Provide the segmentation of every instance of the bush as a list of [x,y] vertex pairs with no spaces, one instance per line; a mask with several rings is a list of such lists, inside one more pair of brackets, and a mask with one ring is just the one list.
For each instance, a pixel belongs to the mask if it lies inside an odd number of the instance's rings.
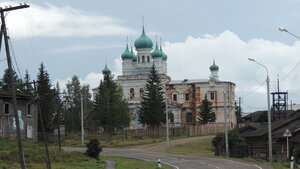
[[98,158],[99,156],[99,154],[102,150],[101,146],[100,148],[100,144],[99,140],[95,139],[92,139],[92,141],[91,139],[87,145],[87,149],[86,153],[89,157]]

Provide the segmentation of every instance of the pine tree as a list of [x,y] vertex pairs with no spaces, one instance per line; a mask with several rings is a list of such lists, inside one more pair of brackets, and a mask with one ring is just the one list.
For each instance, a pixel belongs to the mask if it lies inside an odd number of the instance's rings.
[[138,113],[140,122],[145,125],[149,125],[153,128],[155,128],[166,121],[165,116],[165,103],[163,87],[157,72],[154,66],[155,65],[153,65],[150,72],[149,77],[146,84],[144,96],[141,99],[141,107],[139,112]]
[[24,80],[24,93],[28,95],[32,95],[34,94],[34,90],[32,84],[30,76],[28,72],[28,70],[26,70]]
[[74,75],[71,80],[66,85],[67,91],[67,95],[68,113],[68,123],[67,121],[68,126],[67,126],[70,131],[79,131],[81,128],[81,91],[82,87],[78,76]]
[[201,102],[200,111],[200,118],[198,118],[198,122],[202,124],[207,124],[209,122],[215,122],[216,118],[215,112],[213,111],[212,104],[209,100],[208,102],[207,95],[205,95],[205,99]]
[[[0,85],[1,89],[6,90],[10,90],[10,84],[9,69],[6,69],[4,72],[3,77],[1,82],[0,80]],[[16,86],[17,92],[23,92],[24,90],[24,85],[22,79],[19,79],[15,71],[13,71],[13,75]]]
[[100,126],[104,128],[104,130],[110,132],[110,137],[114,129],[122,129],[128,126],[130,121],[130,117],[129,112],[128,105],[126,101],[122,96],[123,96],[121,87],[113,80],[113,76],[111,75],[110,71],[103,71],[104,78],[101,81],[96,93],[94,104],[94,114],[92,117],[97,119]]
[[[44,125],[46,132],[48,132],[52,130],[52,126],[51,126],[53,122],[55,113],[54,104],[54,91],[51,87],[49,76],[49,75],[45,69],[45,66],[41,63],[37,77],[38,82],[37,87],[37,94],[39,95],[40,109],[40,110],[43,115]],[[42,131],[41,124],[40,122],[37,130]]]

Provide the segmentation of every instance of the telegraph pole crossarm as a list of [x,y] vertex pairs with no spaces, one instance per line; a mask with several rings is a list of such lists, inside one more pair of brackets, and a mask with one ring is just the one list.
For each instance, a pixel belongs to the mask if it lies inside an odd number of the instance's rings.
[[23,4],[18,5],[20,6],[11,7],[11,6],[3,8],[0,7],[1,21],[2,25],[1,26],[1,36],[4,35],[5,50],[6,50],[7,61],[9,73],[10,85],[11,95],[12,93],[13,110],[16,123],[16,127],[17,137],[18,144],[19,154],[21,169],[26,169],[25,160],[22,142],[20,127],[19,115],[18,114],[17,109],[16,88],[14,79],[13,74],[12,61],[11,59],[9,46],[8,39],[9,39],[7,33],[5,19],[4,12],[25,8],[29,7],[29,5]]

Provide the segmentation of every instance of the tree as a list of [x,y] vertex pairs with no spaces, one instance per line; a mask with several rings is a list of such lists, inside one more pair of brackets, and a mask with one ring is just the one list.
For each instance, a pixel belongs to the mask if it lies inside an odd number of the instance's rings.
[[28,70],[26,70],[24,80],[24,93],[28,95],[32,95],[34,94],[34,90],[32,84],[30,76],[28,72]]
[[82,85],[81,87],[80,81],[78,76],[74,75],[71,80],[66,84],[67,94],[66,100],[68,105],[68,110],[67,127],[69,131],[75,131],[73,130],[79,131],[81,128],[81,111],[80,113],[81,107],[81,91]]
[[165,109],[165,104],[164,93],[161,81],[155,68],[153,64],[149,76],[149,78],[146,83],[144,95],[141,99],[141,107],[139,112],[138,113],[139,117],[139,121],[144,125],[149,125],[153,128],[157,128],[161,123],[165,123],[166,120],[165,115],[166,107]]
[[242,114],[241,116],[242,108],[240,106],[236,105],[235,108],[236,121],[239,127],[239,123],[243,123]]
[[110,71],[103,71],[103,77],[104,75],[103,81],[102,79],[99,86],[97,89],[95,97],[94,106],[94,113],[93,118],[97,119],[99,126],[110,133],[110,139],[112,133],[114,129],[122,129],[128,126],[130,121],[130,117],[129,112],[128,105],[125,99],[123,99],[123,95],[121,87],[113,80],[113,76],[111,75]]
[[200,108],[200,117],[198,118],[198,122],[202,124],[207,124],[209,122],[215,122],[216,118],[215,112],[213,111],[212,104],[209,100],[208,102],[207,95],[205,95],[205,99],[203,100],[202,100]]
[[[4,72],[3,77],[1,82],[0,80],[0,85],[1,89],[6,90],[10,90],[10,82],[9,73],[9,69],[6,69]],[[15,71],[13,71],[13,76],[16,86],[17,91],[22,92],[24,91],[24,85],[22,79],[19,79]]]
[[[41,113],[43,114],[43,118],[45,130],[47,132],[52,131],[53,127],[52,126],[55,115],[54,98],[54,91],[51,87],[49,75],[45,69],[45,67],[42,62],[40,65],[39,72],[37,76],[38,83],[37,84],[37,93],[39,97],[40,109]],[[42,131],[41,125],[39,122],[38,129],[40,131]]]

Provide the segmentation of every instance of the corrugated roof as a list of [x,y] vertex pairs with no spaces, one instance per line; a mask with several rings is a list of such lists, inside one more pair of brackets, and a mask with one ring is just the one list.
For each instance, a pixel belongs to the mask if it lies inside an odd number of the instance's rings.
[[[290,128],[291,132],[296,128],[299,126],[300,128],[299,120],[300,122],[300,111],[299,113],[286,119],[276,121],[271,123],[272,131],[272,137],[283,137],[280,135],[283,135],[285,130],[288,128],[286,127]],[[268,126],[266,122],[265,123],[261,123],[261,126],[254,131],[250,133],[246,136],[244,137],[258,137],[266,135],[268,132]]]
[[[11,98],[12,96],[11,92],[5,90],[1,90],[0,88],[0,97]],[[23,94],[19,92],[17,92],[17,98],[20,98],[32,100],[31,99],[28,95]]]

